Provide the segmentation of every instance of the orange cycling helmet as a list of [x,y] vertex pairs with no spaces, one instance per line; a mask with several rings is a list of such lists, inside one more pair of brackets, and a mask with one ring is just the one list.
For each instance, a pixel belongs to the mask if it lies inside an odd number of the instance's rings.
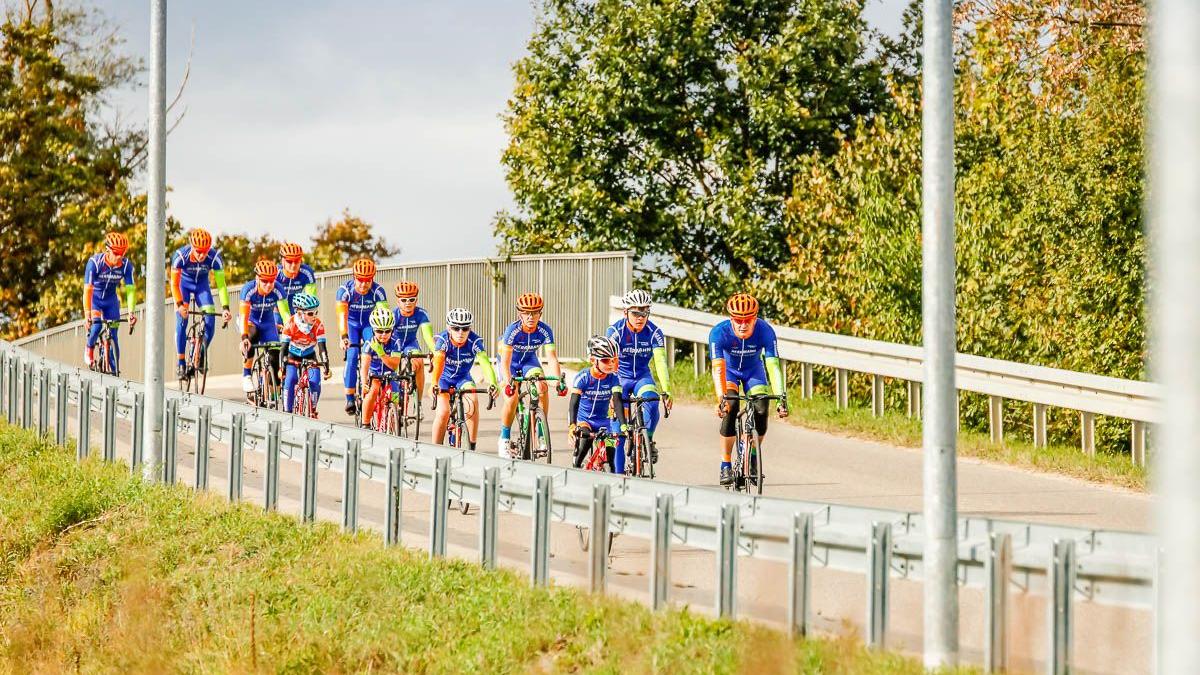
[[194,249],[201,253],[207,252],[212,247],[212,238],[209,232],[201,228],[197,228],[192,230],[189,236],[189,243]]
[[275,281],[278,274],[278,267],[274,261],[266,259],[261,259],[255,264],[254,269],[256,277],[262,281]]
[[354,262],[352,266],[352,272],[355,280],[362,281],[370,281],[374,279],[376,272],[376,264],[370,259],[363,258]]
[[105,247],[116,256],[123,256],[129,248],[129,242],[125,235],[118,232],[109,232],[105,238]]
[[729,298],[725,307],[732,318],[750,318],[756,316],[759,310],[759,302],[752,296],[745,293],[737,293]]
[[395,293],[398,298],[414,298],[418,296],[419,288],[417,284],[413,282],[405,280],[400,280],[395,287]]
[[541,311],[545,305],[543,299],[538,293],[525,293],[517,297],[516,306],[519,311],[528,312],[534,312]]
[[299,244],[288,242],[282,245],[281,250],[282,257],[285,261],[294,262],[301,260],[303,256],[303,251]]

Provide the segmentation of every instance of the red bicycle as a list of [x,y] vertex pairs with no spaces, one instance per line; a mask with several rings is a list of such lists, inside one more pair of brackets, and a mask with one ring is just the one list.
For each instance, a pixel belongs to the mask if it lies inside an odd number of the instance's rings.
[[316,361],[306,358],[300,360],[296,367],[298,372],[293,401],[293,413],[315,419],[319,418],[316,405],[316,401],[310,388],[310,375],[315,369],[320,377],[321,365]]

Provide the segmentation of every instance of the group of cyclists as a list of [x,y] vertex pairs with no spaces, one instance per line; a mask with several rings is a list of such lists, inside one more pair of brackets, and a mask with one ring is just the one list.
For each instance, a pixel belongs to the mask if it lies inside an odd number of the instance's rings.
[[[432,438],[439,445],[451,434],[456,442],[476,448],[479,418],[478,392],[488,394],[488,408],[503,395],[497,454],[507,458],[549,458],[549,383],[560,397],[570,393],[567,414],[575,465],[634,474],[631,445],[645,446],[649,467],[657,463],[659,454],[654,437],[662,416],[672,409],[671,380],[665,335],[651,320],[652,295],[635,289],[622,296],[623,317],[587,340],[588,363],[567,384],[559,361],[552,328],[543,320],[544,300],[538,293],[523,293],[516,299],[516,318],[499,336],[498,372],[489,355],[485,338],[472,330],[474,318],[470,309],[457,307],[446,312],[445,329],[435,335],[430,315],[418,305],[418,284],[403,279],[394,286],[395,308],[386,289],[375,281],[376,264],[365,257],[351,264],[351,277],[335,294],[336,327],[346,363],[343,379],[346,413],[363,426],[378,420],[377,405],[392,406],[403,393],[419,415],[427,368],[430,372],[434,416]],[[264,258],[254,265],[254,277],[241,288],[237,325],[244,359],[241,385],[251,401],[261,385],[251,373],[258,359],[265,358],[284,410],[315,416],[322,383],[332,377],[325,324],[321,320],[315,273],[297,243],[283,244],[279,263]],[[739,292],[725,303],[729,317],[716,325],[709,334],[709,353],[721,442],[720,483],[728,486],[735,481],[733,449],[740,433],[754,433],[759,444],[766,433],[770,401],[775,400],[780,418],[789,413],[774,329],[760,315],[756,298]],[[176,309],[177,379],[194,377],[215,334],[215,319],[233,320],[222,258],[207,231],[195,228],[171,259],[171,290]],[[127,237],[115,232],[105,236],[104,251],[89,258],[85,269],[83,310],[90,322],[84,354],[86,365],[118,373],[117,327],[120,321],[120,298],[123,293],[132,330],[135,295]],[[189,352],[189,314],[203,315],[202,347],[197,358]],[[112,346],[98,359],[95,347],[101,339]],[[486,380],[486,388],[475,385],[474,366]],[[298,391],[311,403],[296,410]],[[513,433],[519,411],[522,415],[515,439]],[[541,425],[534,434],[526,419]],[[407,403],[401,403],[398,414],[407,414]]]

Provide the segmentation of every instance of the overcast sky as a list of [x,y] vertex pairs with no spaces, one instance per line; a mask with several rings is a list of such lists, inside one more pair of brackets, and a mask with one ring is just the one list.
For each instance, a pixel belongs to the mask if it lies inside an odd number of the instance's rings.
[[[531,0],[348,1],[313,0],[168,0],[168,92],[173,96],[182,76],[191,33],[196,31],[191,73],[185,92],[186,117],[169,138],[167,170],[169,210],[187,226],[204,226],[218,232],[245,231],[306,240],[315,224],[347,208],[376,225],[378,232],[403,248],[401,259],[416,260],[489,255],[495,250],[489,225],[496,210],[512,206],[498,159],[507,141],[499,118],[512,87],[511,65],[522,55],[534,22]],[[147,54],[149,22],[146,0],[96,0],[95,4],[120,28],[130,53]],[[867,17],[879,28],[895,33],[906,0],[872,0]],[[145,87],[123,94],[116,103],[127,115],[144,117],[147,104]]]

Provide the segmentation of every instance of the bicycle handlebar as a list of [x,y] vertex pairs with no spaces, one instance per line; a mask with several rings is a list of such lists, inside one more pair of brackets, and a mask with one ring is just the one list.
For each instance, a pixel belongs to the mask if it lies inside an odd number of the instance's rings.
[[783,396],[771,394],[735,395],[727,394],[722,397],[722,400],[729,401],[750,401],[752,402],[762,400],[784,400]]
[[[657,398],[635,396],[626,398],[625,401],[631,403],[645,403],[663,400],[668,395],[661,395]],[[669,418],[671,409],[665,405],[662,407],[664,418]]]

